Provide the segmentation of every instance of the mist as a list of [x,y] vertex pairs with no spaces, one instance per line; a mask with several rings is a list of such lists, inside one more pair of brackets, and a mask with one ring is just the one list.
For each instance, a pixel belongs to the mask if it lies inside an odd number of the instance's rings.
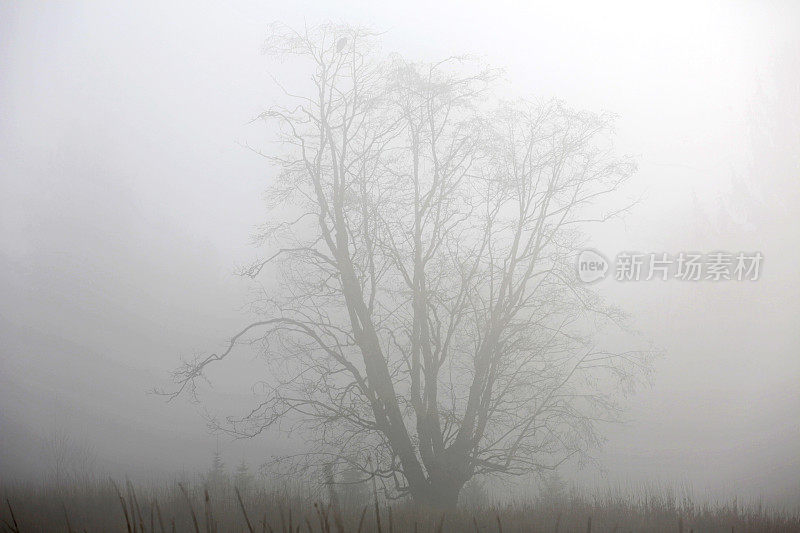
[[[226,349],[230,338],[253,320],[252,292],[281,279],[271,271],[258,283],[236,272],[271,253],[270,245],[253,243],[270,212],[263,192],[279,181],[279,168],[250,148],[273,153],[280,127],[254,119],[295,89],[307,92],[309,72],[301,62],[262,53],[273,21],[301,30],[330,21],[379,31],[380,57],[398,54],[410,62],[433,62],[462,54],[477,64],[503,69],[494,91],[503,98],[559,99],[571,108],[615,115],[611,150],[632,156],[638,167],[603,208],[631,206],[617,218],[582,225],[585,245],[611,259],[621,253],[760,252],[764,259],[759,278],[753,281],[617,281],[611,276],[591,286],[605,301],[625,311],[630,327],[615,343],[634,338],[652,354],[650,372],[623,401],[622,423],[599,424],[603,442],[587,450],[583,461],[566,461],[557,472],[567,483],[582,487],[677,487],[706,502],[737,498],[795,510],[800,502],[800,285],[798,277],[800,230],[800,7],[790,2],[682,3],[661,7],[636,4],[528,3],[271,3],[246,1],[218,3],[3,3],[0,7],[0,481],[32,481],[47,474],[47,441],[64,434],[78,447],[93,450],[96,472],[143,481],[207,471],[217,449],[230,467],[245,461],[254,471],[277,456],[312,447],[305,438],[275,426],[247,439],[209,430],[209,422],[247,413],[259,393],[258,376],[268,371],[254,349],[242,348],[198,383],[199,404],[184,394],[170,401],[153,390],[173,390],[172,372],[185,360]],[[518,482],[538,487],[541,479],[531,475]],[[500,494],[516,494],[500,483]]]

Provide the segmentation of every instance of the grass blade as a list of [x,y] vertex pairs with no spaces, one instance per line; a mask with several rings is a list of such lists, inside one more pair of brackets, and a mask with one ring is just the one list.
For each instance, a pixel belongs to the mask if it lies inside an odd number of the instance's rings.
[[249,531],[250,533],[254,533],[254,530],[249,519],[239,491],[238,487],[235,487],[235,492],[243,514]]
[[127,531],[128,533],[132,533],[131,525],[126,503],[115,481],[112,478],[111,482],[114,487],[122,507],[126,523]]
[[6,498],[7,507],[8,507],[11,516],[13,527],[13,531],[15,531],[15,533],[19,533],[20,529],[14,514],[12,507],[8,498]]
[[[182,483],[178,483],[179,486],[186,500],[188,506],[190,510],[193,522],[195,533],[200,533],[200,530],[195,512],[192,505],[188,492],[184,485]],[[174,520],[173,522],[173,529],[174,527]]]

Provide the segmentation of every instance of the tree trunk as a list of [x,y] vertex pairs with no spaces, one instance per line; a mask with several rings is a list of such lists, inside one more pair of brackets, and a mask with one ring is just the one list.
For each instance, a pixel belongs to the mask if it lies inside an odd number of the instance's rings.
[[422,508],[442,511],[455,509],[457,505],[460,489],[452,487],[448,487],[441,490],[437,490],[432,488],[418,493],[412,492],[412,500],[415,505]]
[[412,486],[411,493],[412,499],[415,505],[440,510],[449,510],[453,509],[457,506],[459,495],[466,481],[459,473],[455,475],[451,472],[445,471],[434,475],[426,485],[415,489]]

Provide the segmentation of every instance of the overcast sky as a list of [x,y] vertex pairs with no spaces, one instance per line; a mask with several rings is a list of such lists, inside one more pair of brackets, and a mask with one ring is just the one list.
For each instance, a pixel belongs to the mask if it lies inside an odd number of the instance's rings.
[[[618,252],[760,251],[766,256],[761,280],[749,283],[603,282],[597,288],[630,314],[641,335],[663,351],[651,386],[630,399],[629,424],[608,430],[609,442],[596,454],[603,468],[575,473],[575,479],[601,483],[681,485],[723,496],[735,493],[781,503],[800,502],[800,304],[798,207],[800,200],[800,4],[792,2],[687,2],[647,8],[640,3],[563,3],[363,2],[82,3],[0,2],[0,470],[11,476],[34,468],[27,454],[41,436],[57,427],[70,428],[92,443],[108,466],[128,473],[205,468],[214,445],[195,406],[145,395],[147,389],[162,385],[179,358],[218,347],[245,321],[246,283],[233,275],[235,267],[258,255],[249,238],[264,217],[262,195],[275,171],[240,144],[264,142],[270,132],[247,122],[281,96],[271,77],[298,75],[292,64],[278,64],[259,53],[271,21],[297,26],[328,20],[367,25],[384,32],[382,50],[420,61],[468,53],[505,70],[504,91],[538,98],[559,97],[575,108],[618,113],[616,149],[637,157],[641,169],[622,195],[642,199],[623,220],[587,229],[594,247],[613,258]],[[238,383],[254,363],[245,359],[220,372],[209,408],[225,413],[249,387]],[[253,464],[288,445],[275,433],[256,443],[225,444],[234,463],[243,457]]]

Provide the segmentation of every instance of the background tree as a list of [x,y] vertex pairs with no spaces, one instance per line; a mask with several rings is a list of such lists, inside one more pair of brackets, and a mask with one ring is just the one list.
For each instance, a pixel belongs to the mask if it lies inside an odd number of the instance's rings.
[[88,444],[77,441],[66,431],[62,429],[53,429],[43,440],[43,453],[46,469],[46,475],[56,486],[61,486],[69,482],[84,482],[90,480],[94,477],[97,454],[93,447]]
[[228,475],[218,444],[212,455],[212,462],[205,480],[208,487],[214,489],[220,489],[228,484]]
[[298,422],[313,445],[313,451],[288,458],[293,467],[337,463],[379,480],[389,495],[410,495],[416,502],[453,506],[463,485],[475,475],[518,475],[552,469],[598,442],[597,422],[616,417],[618,392],[630,386],[643,365],[642,352],[613,352],[593,341],[598,328],[621,317],[574,277],[574,260],[580,246],[579,223],[610,217],[591,207],[634,173],[633,161],[613,156],[608,139],[611,116],[572,111],[558,102],[500,102],[495,96],[496,71],[477,69],[457,57],[433,64],[409,63],[396,56],[381,61],[374,49],[374,35],[366,30],[327,25],[300,33],[276,25],[266,51],[307,63],[312,84],[295,92],[284,89],[289,103],[270,108],[259,117],[278,124],[283,153],[260,153],[281,172],[268,192],[274,220],[266,225],[260,239],[269,255],[242,272],[256,280],[267,271],[279,282],[262,288],[252,307],[258,318],[233,337],[226,351],[191,361],[176,371],[176,394],[191,390],[208,365],[225,359],[241,341],[258,342],[270,368],[263,399],[246,417],[230,418],[223,428],[241,436],[253,436],[284,419]]
[[250,491],[253,487],[255,479],[244,459],[243,458],[235,470],[234,479],[234,485],[242,492]]

